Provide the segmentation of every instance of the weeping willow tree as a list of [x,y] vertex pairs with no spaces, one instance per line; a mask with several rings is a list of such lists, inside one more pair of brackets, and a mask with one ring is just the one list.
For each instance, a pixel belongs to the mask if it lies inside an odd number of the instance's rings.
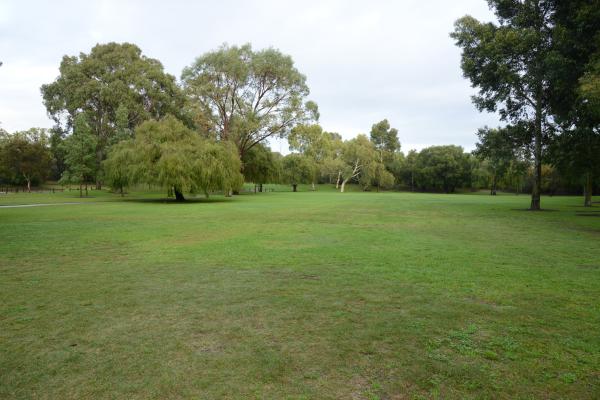
[[128,185],[143,183],[165,188],[174,194],[177,201],[185,201],[184,193],[204,193],[208,196],[209,192],[220,190],[229,193],[243,184],[243,178],[240,172],[240,161],[235,146],[227,142],[216,142],[205,139],[185,126],[174,117],[169,116],[159,121],[153,120],[145,122],[136,129],[134,139],[124,141],[113,147],[105,164],[107,175],[115,188],[121,189]]

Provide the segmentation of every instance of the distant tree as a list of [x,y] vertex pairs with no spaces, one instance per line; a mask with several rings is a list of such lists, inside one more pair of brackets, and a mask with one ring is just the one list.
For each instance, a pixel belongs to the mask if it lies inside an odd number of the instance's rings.
[[295,67],[292,58],[273,48],[254,51],[249,43],[242,46],[229,46],[225,44],[216,50],[206,53],[198,58],[193,64],[183,70],[182,77],[184,88],[203,124],[213,125],[216,138],[220,140],[229,140],[235,143],[241,158],[251,148],[273,136],[285,136],[294,125],[315,117],[318,112],[314,103],[303,101],[309,92],[305,77]]
[[320,172],[321,178],[325,179],[326,182],[336,184],[336,189],[339,189],[341,183],[342,177],[342,171],[346,168],[346,164],[340,155],[339,157],[331,157],[324,160],[320,167]]
[[290,150],[297,151],[306,157],[310,158],[315,165],[315,173],[311,180],[313,190],[315,190],[315,184],[321,174],[321,172],[325,167],[326,161],[330,167],[333,160],[340,156],[342,147],[342,139],[339,134],[330,132],[325,132],[319,124],[300,124],[292,129],[288,137],[288,141],[290,145]]
[[539,211],[544,150],[551,132],[548,117],[550,71],[547,67],[551,59],[551,55],[554,2],[538,0],[527,1],[517,0],[487,0],[499,20],[499,25],[491,23],[482,23],[470,16],[466,16],[456,21],[455,30],[451,35],[462,50],[462,59],[461,66],[464,74],[480,92],[472,98],[478,110],[499,111],[501,119],[516,124],[526,123],[529,128],[523,140],[526,145],[531,146],[535,164],[535,177],[532,192],[531,209]]
[[281,176],[283,182],[291,185],[293,192],[296,192],[298,184],[308,183],[312,180],[316,166],[313,161],[309,158],[300,154],[292,153],[282,158],[281,163]]
[[[398,133],[397,129],[391,127],[387,119],[385,119],[371,126],[370,139],[379,155],[379,162],[384,166],[384,170],[376,168],[373,170],[380,171],[375,174],[378,178],[374,183],[377,187],[378,191],[383,186],[390,186],[393,185],[393,177],[390,185],[390,175],[393,169],[396,159],[396,155],[400,150],[400,143],[398,137]],[[385,171],[391,172],[385,175]]]
[[86,197],[87,195],[87,182],[96,175],[96,157],[97,139],[87,121],[86,115],[82,113],[75,117],[72,135],[65,139],[63,144],[65,157],[64,161],[66,168],[62,175],[60,182],[64,184],[75,184],[79,185],[80,197],[83,197],[83,185],[86,184]]
[[380,156],[380,162],[391,162],[393,154],[400,150],[400,143],[398,137],[398,130],[390,127],[389,120],[385,119],[373,125],[370,132],[370,139]]
[[31,190],[32,183],[40,183],[44,182],[50,171],[52,161],[50,152],[48,147],[47,134],[45,130],[40,128],[33,128],[27,131],[17,132],[11,135],[8,134],[4,131],[0,133],[0,174],[5,182],[17,185],[26,184],[29,193]]
[[398,175],[400,179],[399,180],[409,187],[411,191],[415,191],[416,186],[417,160],[419,154],[416,150],[412,149],[408,153],[402,162]]
[[528,172],[530,169],[530,163],[526,160],[521,158],[514,158],[510,163],[502,179],[505,185],[509,187],[518,194],[523,190],[523,186]]
[[471,172],[469,155],[465,153],[461,146],[447,145],[445,146],[432,146],[424,149],[418,154],[415,167],[417,172],[416,177],[419,186],[424,190],[441,190],[446,193],[450,193],[454,192],[456,188],[470,186],[470,176]]
[[274,153],[266,146],[262,144],[258,144],[246,152],[242,161],[244,163],[243,174],[246,181],[254,183],[258,185],[258,191],[263,192],[263,183],[275,182],[279,181],[279,161],[278,159],[281,155]]
[[384,164],[376,160],[365,163],[358,178],[358,182],[362,187],[366,191],[373,186],[377,187],[377,192],[381,189],[390,189],[394,184],[394,177],[387,169]]
[[515,159],[515,152],[514,143],[512,142],[510,133],[506,132],[507,128],[490,128],[486,127],[478,130],[477,134],[480,141],[476,145],[476,149],[473,153],[482,160],[486,161],[485,165],[490,175],[491,180],[490,191],[490,195],[496,195],[498,182],[501,177],[505,174],[512,160]]
[[[92,133],[96,136],[96,172],[101,173],[101,165],[109,146],[115,142],[119,122],[122,126],[124,118],[129,129],[133,129],[145,120],[152,118],[160,118],[168,114],[182,115],[185,99],[178,86],[174,77],[164,72],[162,64],[157,60],[144,56],[136,45],[127,43],[96,44],[89,54],[82,53],[78,56],[64,56],[60,66],[60,75],[55,81],[41,87],[43,100],[48,112],[62,131],[70,133],[76,116],[81,113],[85,114]],[[101,182],[100,174],[95,180],[99,189]]]
[[174,193],[177,201],[185,201],[184,192],[196,193],[201,191],[207,196],[213,190],[222,190],[227,193],[242,186],[243,178],[240,172],[240,161],[234,147],[229,143],[219,143],[203,138],[171,115],[159,121],[148,120],[135,129],[135,138],[123,142],[112,149],[106,162],[109,177],[118,181],[122,186],[126,184],[144,183],[165,188]]
[[66,168],[65,159],[65,151],[64,142],[66,135],[64,131],[56,126],[49,130],[49,147],[51,155],[53,160],[53,164],[51,170],[50,178],[54,180],[59,180]]
[[345,142],[343,148],[341,158],[344,163],[344,168],[339,172],[342,179],[340,187],[340,192],[345,192],[345,186],[349,181],[354,180],[360,183],[365,190],[369,188],[377,179],[384,179],[388,183],[390,174],[386,170],[386,175],[382,175],[384,170],[379,159],[379,155],[374,145],[363,133],[353,139]]

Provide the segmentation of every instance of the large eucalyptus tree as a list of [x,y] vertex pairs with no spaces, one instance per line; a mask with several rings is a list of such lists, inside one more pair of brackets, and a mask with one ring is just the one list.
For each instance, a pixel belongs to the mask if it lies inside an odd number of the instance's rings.
[[534,161],[534,178],[530,209],[539,211],[542,177],[542,162],[552,129],[550,112],[549,114],[551,65],[555,1],[543,0],[488,0],[490,7],[494,12],[498,20],[498,24],[481,22],[470,16],[463,17],[456,22],[454,31],[451,35],[462,50],[461,66],[464,74],[479,91],[473,98],[474,105],[481,111],[499,112],[501,119],[515,125],[528,127],[522,138],[522,144],[530,148]]
[[207,120],[212,122],[214,136],[221,140],[229,140],[235,143],[241,159],[248,150],[274,136],[285,136],[297,124],[314,116],[316,105],[311,102],[304,102],[309,93],[305,76],[299,72],[290,56],[282,54],[279,50],[272,48],[254,51],[249,43],[242,46],[231,46],[224,44],[216,50],[204,54],[183,70],[182,79],[185,91],[191,100],[192,106],[205,124]]

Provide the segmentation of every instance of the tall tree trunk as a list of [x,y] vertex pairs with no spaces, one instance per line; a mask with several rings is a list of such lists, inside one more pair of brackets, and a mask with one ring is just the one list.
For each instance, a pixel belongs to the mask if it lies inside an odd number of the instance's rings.
[[292,184],[292,186],[293,192],[297,192],[297,184]]
[[536,99],[534,143],[534,160],[535,164],[534,169],[534,181],[532,191],[530,210],[541,210],[541,193],[542,171],[542,116],[541,93],[541,89],[539,89],[537,98]]
[[79,188],[80,194],[80,198],[84,197],[83,196],[83,185],[84,184],[80,183]]
[[340,184],[341,174],[341,170],[340,172],[339,170],[338,175],[336,182],[336,189],[338,189]]
[[495,196],[497,193],[497,188],[496,190],[497,184],[497,180],[496,175],[494,172],[492,179],[492,185],[490,194],[493,196]]
[[185,198],[182,192],[177,188],[173,188],[173,189],[175,196],[176,201],[181,202],[185,201]]
[[590,207],[592,206],[593,186],[592,172],[588,172],[586,175],[586,180],[584,190],[584,206],[586,207]]
[[315,191],[315,184],[316,183],[312,182],[312,191]]
[[[100,173],[102,166],[102,162],[104,157],[102,149],[100,144],[99,143],[97,148],[96,155],[96,163],[95,186],[97,190],[101,190],[102,184],[100,180]],[[101,135],[98,136],[101,137]]]
[[261,192],[262,194],[263,190],[263,185],[261,182],[259,185],[259,192]]
[[29,193],[31,193],[31,180],[29,179],[27,179],[27,188]]

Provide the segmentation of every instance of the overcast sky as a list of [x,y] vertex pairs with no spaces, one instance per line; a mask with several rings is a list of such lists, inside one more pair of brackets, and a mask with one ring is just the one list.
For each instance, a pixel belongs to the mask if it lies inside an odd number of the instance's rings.
[[[346,139],[369,131],[372,124],[384,118],[398,129],[403,151],[438,144],[459,144],[470,150],[474,147],[476,129],[484,125],[498,125],[497,117],[478,112],[469,101],[474,91],[463,77],[459,66],[460,54],[449,35],[455,20],[467,13],[485,21],[493,18],[485,0],[293,1],[125,1],[47,1],[1,0],[0,5],[0,59],[4,64],[0,69],[0,121],[3,128],[11,132],[35,126],[52,127],[41,101],[39,87],[56,79],[61,56],[89,52],[93,45],[111,41],[136,43],[147,56],[159,59],[167,71],[179,79],[181,70],[201,54],[224,43],[235,44],[251,43],[255,49],[272,46],[293,57],[298,69],[307,76],[311,99],[319,104],[323,129],[341,133]],[[286,150],[285,145],[274,143],[274,150]]]

